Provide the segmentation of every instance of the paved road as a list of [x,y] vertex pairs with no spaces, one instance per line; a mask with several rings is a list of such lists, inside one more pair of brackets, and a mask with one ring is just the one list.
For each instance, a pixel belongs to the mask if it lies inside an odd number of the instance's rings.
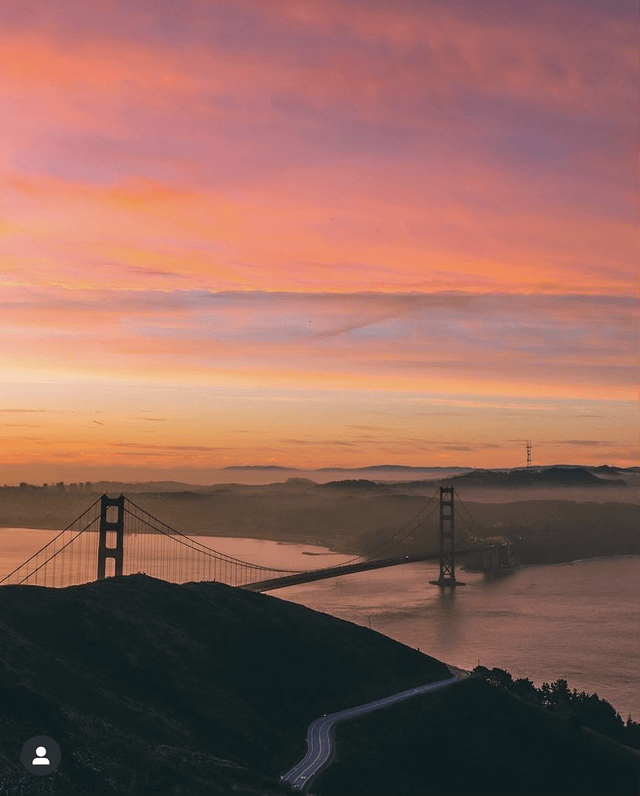
[[304,758],[289,771],[281,777],[281,781],[298,790],[303,791],[309,786],[311,779],[317,775],[321,769],[330,759],[332,752],[332,729],[340,721],[368,713],[378,709],[413,697],[417,695],[444,688],[458,681],[458,677],[454,676],[447,679],[410,689],[382,699],[349,709],[327,715],[317,719],[310,724],[307,733],[307,753]]

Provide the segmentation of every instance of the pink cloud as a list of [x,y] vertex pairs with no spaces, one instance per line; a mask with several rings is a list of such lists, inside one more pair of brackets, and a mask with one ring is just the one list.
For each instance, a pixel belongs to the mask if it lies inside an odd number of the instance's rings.
[[207,291],[29,290],[16,288],[7,292],[2,308],[6,332],[2,345],[7,353],[18,345],[35,368],[55,354],[62,340],[66,342],[65,364],[86,373],[103,371],[158,374],[208,374],[245,383],[249,380],[306,386],[326,382],[366,388],[381,381],[407,390],[453,382],[466,391],[545,395],[598,395],[606,383],[610,396],[627,397],[635,393],[635,330],[637,309],[632,299],[610,297],[452,293],[426,294],[348,294],[216,293]]
[[632,124],[627,121],[636,73],[629,60],[635,41],[624,20],[594,12],[575,15],[576,7],[564,4],[519,20],[513,15],[473,18],[464,7],[327,3],[244,3],[238,4],[238,25],[247,16],[264,36],[243,37],[216,4],[186,3],[176,18],[176,40],[171,39],[156,5],[87,4],[83,18],[71,18],[64,3],[55,16],[34,7],[0,37],[7,109],[3,119],[14,150],[6,157],[4,186],[12,209],[4,221],[4,271],[47,282],[54,277],[69,285],[101,284],[111,271],[122,284],[141,285],[178,277],[213,288],[309,289],[434,290],[452,288],[609,292],[634,291],[636,234],[628,180]]
[[[348,0],[152,3],[7,1],[0,12],[0,129],[6,145],[0,154],[0,273],[3,320],[0,359],[20,376],[82,374],[89,380],[114,376],[286,389],[393,390],[430,395],[453,390],[461,412],[490,411],[477,405],[477,395],[497,395],[495,411],[512,411],[517,396],[592,397],[606,390],[609,399],[629,399],[636,380],[636,310],[627,297],[637,295],[637,37],[631,14],[615,13],[619,5],[570,2],[498,4]],[[571,440],[600,438],[577,428],[556,435]],[[78,456],[79,441],[67,440],[61,455]],[[327,430],[317,444],[340,439],[338,426]],[[200,444],[189,436],[166,441],[173,446]],[[158,406],[151,417],[171,416],[170,408]],[[399,434],[388,442],[410,452]],[[296,428],[281,438],[307,439]],[[469,449],[461,435],[451,443]]]
[[[470,86],[488,93],[507,93],[544,103],[574,103],[581,108],[600,106],[619,109],[619,95],[636,76],[636,38],[626,19],[613,17],[605,10],[591,12],[573,3],[540,6],[522,19],[511,13],[469,15],[462,6],[360,3],[329,0],[308,3],[247,1],[234,3],[235,14],[222,4],[193,2],[182,4],[175,36],[155,35],[161,13],[154,2],[131,11],[124,3],[87,3],[83,22],[61,5],[52,16],[33,13],[27,17],[32,22],[8,27],[14,39],[23,31],[22,58],[14,51],[14,74],[17,79],[40,77],[38,65],[29,59],[24,44],[34,46],[34,30],[42,34],[40,56],[45,58],[49,87],[61,82],[66,86],[95,83],[103,92],[142,91],[144,100],[216,87],[244,85],[248,91],[267,86],[304,88],[307,95],[316,98],[345,96],[352,102],[380,109],[381,100],[422,98],[425,92],[448,93]],[[45,56],[47,38],[68,56]],[[80,75],[66,64],[80,61],[87,66]],[[233,47],[225,43],[226,34],[233,34]],[[251,24],[244,32],[238,28],[245,20]],[[393,59],[394,69],[385,68]]]

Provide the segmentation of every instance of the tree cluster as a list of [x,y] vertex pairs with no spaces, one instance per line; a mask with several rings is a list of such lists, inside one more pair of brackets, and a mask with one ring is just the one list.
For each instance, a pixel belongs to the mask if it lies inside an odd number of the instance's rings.
[[478,666],[472,671],[473,676],[481,678],[495,686],[506,690],[518,697],[556,713],[566,719],[569,727],[577,731],[583,726],[600,733],[632,748],[638,749],[640,745],[640,724],[628,717],[626,723],[610,703],[594,694],[569,689],[567,681],[561,678],[550,684],[545,682],[538,689],[528,677],[515,679],[508,671],[498,668],[489,669],[483,666]]

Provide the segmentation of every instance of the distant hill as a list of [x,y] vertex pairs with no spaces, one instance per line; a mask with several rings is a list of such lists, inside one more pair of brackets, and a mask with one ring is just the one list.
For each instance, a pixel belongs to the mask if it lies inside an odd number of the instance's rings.
[[609,487],[613,485],[626,486],[626,482],[622,479],[613,480],[600,478],[584,467],[574,467],[554,466],[538,470],[534,468],[530,469],[518,469],[507,471],[483,470],[477,470],[457,476],[445,480],[452,485],[510,487],[543,486],[582,487]]
[[314,488],[317,486],[316,482],[310,479],[305,478],[301,477],[292,477],[288,479],[285,482],[279,486],[283,487],[306,488]]
[[318,468],[312,472],[342,472],[379,471],[416,472],[427,471],[429,472],[442,470],[447,472],[460,470],[465,471],[473,468],[459,466],[455,467],[440,467],[418,466],[410,466],[388,464],[384,465],[374,465],[359,467],[348,468],[342,467],[332,467]]
[[344,479],[346,480],[333,481],[316,485],[316,489],[321,490],[341,490],[348,491],[352,490],[363,491],[371,491],[380,492],[390,488],[383,482],[376,482],[365,479]]
[[97,481],[92,483],[92,492],[97,493],[136,492],[169,492],[191,490],[201,488],[188,483],[173,481],[124,482],[116,481]]
[[226,471],[241,471],[245,470],[254,471],[268,470],[287,471],[298,471],[299,468],[273,465],[233,465],[221,468]]
[[[447,467],[409,466],[390,464],[364,466],[358,468],[330,467],[307,469],[275,465],[229,465],[217,472],[260,474],[298,473],[312,480],[315,473],[319,476],[324,473],[371,474],[371,478],[388,483],[395,473],[406,485],[424,483],[440,483],[444,478],[451,479],[469,475],[469,483],[473,482],[488,486],[492,482],[496,485],[518,486],[535,484],[569,486],[613,485],[625,483],[635,483],[633,476],[640,472],[638,467],[621,468],[605,465],[594,467],[562,464],[536,467],[529,470],[522,468],[507,468],[475,469],[461,466]],[[215,484],[206,485],[167,480],[163,481],[129,482],[103,480],[91,483],[92,493],[137,492],[168,492],[191,491],[203,492],[215,488]],[[604,477],[597,480],[582,479],[560,474],[560,470],[585,473]],[[405,478],[413,473],[417,476],[415,481],[408,482]],[[552,472],[545,480],[544,474]]]

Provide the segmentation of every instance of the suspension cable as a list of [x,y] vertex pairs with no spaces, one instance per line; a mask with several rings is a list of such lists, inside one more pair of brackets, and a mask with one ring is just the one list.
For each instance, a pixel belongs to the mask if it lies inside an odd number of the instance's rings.
[[[45,566],[74,542],[95,523],[98,518],[96,517],[87,525],[79,531],[78,531],[74,537],[67,542],[40,565],[30,572],[19,581],[17,585],[21,585],[22,584]],[[43,550],[49,545],[46,545],[41,549]],[[21,565],[24,566],[28,561]],[[55,538],[59,538],[60,534]],[[71,566],[69,570],[73,570]],[[22,567],[18,567],[19,570]]]
[[459,505],[463,508],[469,518],[471,522],[472,527],[476,530],[482,535],[482,528],[475,519],[460,497],[458,492],[456,490],[456,496],[458,500]]
[[[65,533],[72,529],[72,526],[78,522],[100,502],[101,498],[99,498],[71,523],[64,529],[57,534],[54,538],[44,545],[35,553],[10,573],[0,580],[0,585],[19,571],[23,567],[35,558],[48,547],[53,544]],[[92,523],[96,521],[97,517],[95,517],[90,524],[83,529],[80,533],[87,529]]]
[[[399,544],[403,541],[415,530],[412,526],[417,520],[419,525],[427,521],[437,507],[434,507],[427,517],[422,516],[436,496],[437,491],[410,521],[408,521],[405,525],[389,538],[380,543],[370,550],[341,564],[343,566],[369,559],[382,550],[386,546],[392,544]],[[402,534],[404,534],[401,538],[397,538]]]
[[[219,552],[200,543],[188,536],[177,531],[164,523],[160,522],[169,532],[151,524],[143,518],[137,516],[125,508],[125,513],[136,518],[141,523],[154,531],[158,532],[166,537],[171,538],[176,542],[201,554],[213,558],[224,561],[230,564],[247,566],[257,570],[284,573],[299,574],[307,570],[285,570],[256,564],[231,557]],[[153,516],[145,512],[145,514],[155,520]]]

